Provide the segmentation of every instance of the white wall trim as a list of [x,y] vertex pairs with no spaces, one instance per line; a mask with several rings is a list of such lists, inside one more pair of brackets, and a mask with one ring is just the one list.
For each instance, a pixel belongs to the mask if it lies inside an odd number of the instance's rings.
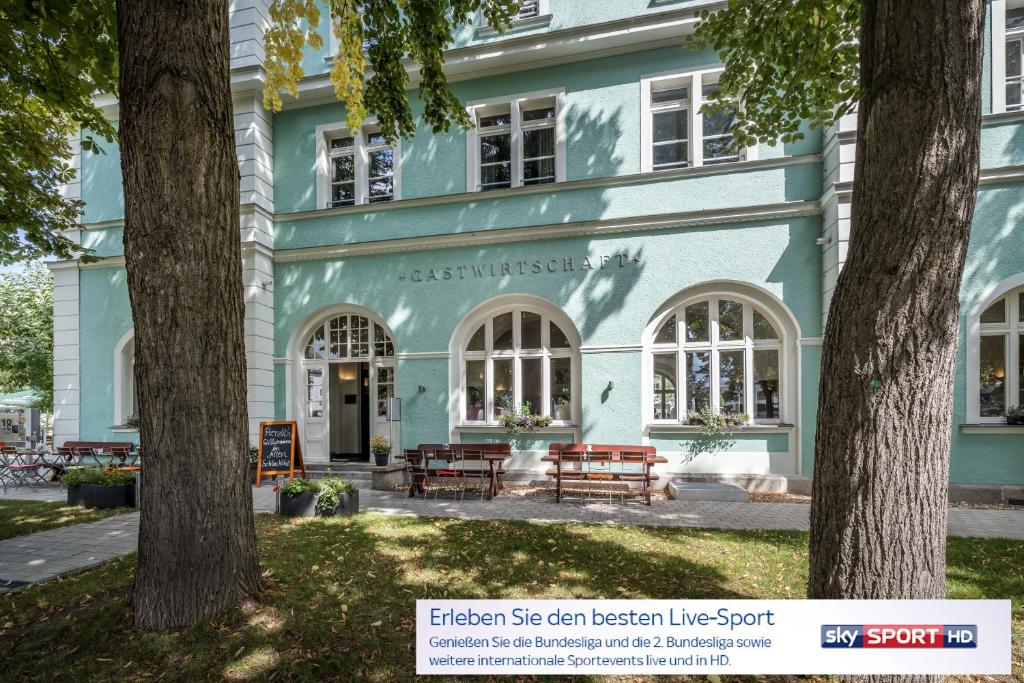
[[580,348],[581,354],[623,353],[635,353],[642,352],[644,347],[638,344],[622,344],[620,345],[584,346]]
[[434,352],[412,352],[396,353],[396,358],[400,360],[421,360],[444,359],[450,358],[450,353],[447,351],[438,351]]
[[[78,261],[46,262],[53,276],[54,296],[53,344],[55,357],[65,358],[53,363],[53,434],[54,446],[61,446],[66,441],[79,439],[80,433],[81,380],[80,375],[80,274]],[[58,315],[58,310],[72,312]]]
[[991,66],[991,88],[992,96],[991,109],[993,114],[1005,113],[1006,109],[1006,70],[1005,47],[1006,21],[1006,0],[991,0],[991,53],[992,57]]
[[129,392],[134,389],[134,377],[130,375],[134,370],[127,365],[126,350],[127,346],[134,341],[134,328],[129,328],[120,338],[114,347],[113,359],[114,377],[113,383],[114,391],[114,426],[123,426],[130,415],[130,401]]
[[[1005,422],[1005,417],[985,418],[980,417],[980,383],[979,379],[980,369],[980,358],[981,314],[993,303],[1015,290],[1024,286],[1024,273],[1019,273],[989,287],[980,294],[967,310],[965,338],[966,354],[966,422],[972,424],[995,423]],[[1008,406],[1016,404],[1011,399],[1011,391],[1015,388],[1009,372],[1009,365],[1014,357],[1012,353],[1016,335],[1010,334],[1011,346],[1006,350],[1008,367],[1007,366],[1006,400]]]
[[821,346],[823,343],[823,337],[808,337],[806,338],[800,338],[798,343],[802,346]]

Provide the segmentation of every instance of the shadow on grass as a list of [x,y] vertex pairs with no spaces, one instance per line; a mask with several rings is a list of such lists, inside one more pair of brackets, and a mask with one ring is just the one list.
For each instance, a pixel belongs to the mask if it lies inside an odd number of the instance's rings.
[[[148,634],[133,629],[125,588],[130,584],[135,558],[126,558],[84,575],[0,598],[0,653],[10,680],[49,680],[73,676],[78,680],[139,680],[163,676],[165,680],[297,680],[408,681],[415,669],[415,600],[425,598],[801,598],[805,589],[807,535],[799,532],[678,530],[614,526],[480,521],[363,515],[348,519],[290,521],[270,516],[258,517],[258,530],[268,588],[255,602],[227,612],[223,617],[176,633]],[[957,597],[1020,597],[1024,543],[958,539],[950,543],[951,594]],[[562,678],[557,680],[607,680],[600,677]]]

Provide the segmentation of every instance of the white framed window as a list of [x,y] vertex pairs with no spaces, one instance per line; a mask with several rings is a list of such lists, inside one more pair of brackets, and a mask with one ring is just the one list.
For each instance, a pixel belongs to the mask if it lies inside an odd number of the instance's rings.
[[467,107],[474,126],[467,134],[467,191],[474,192],[559,182],[565,179],[564,91],[534,93],[473,103]]
[[[1008,406],[1024,405],[1024,284],[1009,282],[1007,287],[1000,288],[995,296],[990,297],[979,307],[974,308],[968,319],[968,418],[970,422],[984,423],[989,422],[1004,423]],[[1015,279],[1024,281],[1024,275]]]
[[[516,28],[521,25],[528,25],[532,26],[538,22],[543,23],[543,20],[550,17],[549,10],[549,0],[519,0],[519,10],[517,14],[512,17],[511,28]],[[478,12],[478,28],[490,33],[493,29],[489,26],[487,16],[481,11]]]
[[1024,81],[1024,71],[1021,66],[1024,59],[1024,0],[991,0],[992,56],[992,113],[999,113],[1024,110],[1024,99],[1021,88]]
[[641,79],[641,165],[643,173],[756,159],[756,147],[736,149],[731,131],[736,119],[736,110],[704,115],[700,110],[716,90],[721,68],[683,73],[671,73],[648,76]]
[[379,127],[369,122],[359,130],[352,132],[341,124],[332,124],[316,127],[317,155],[317,208],[332,208],[390,201],[400,198],[398,161],[400,152],[398,141],[389,145]]
[[454,404],[457,411],[456,425],[498,425],[500,418],[509,411],[528,404],[532,413],[552,417],[554,426],[576,424],[579,405],[579,336],[564,314],[547,306],[518,303],[489,308],[467,317],[453,339],[453,385],[459,388]]
[[649,326],[644,338],[644,416],[647,423],[653,425],[687,424],[687,414],[710,406],[716,413],[747,414],[752,423],[769,425],[790,423],[795,419],[795,329],[780,305],[736,291],[720,291],[702,286],[690,295],[679,295],[662,307]]

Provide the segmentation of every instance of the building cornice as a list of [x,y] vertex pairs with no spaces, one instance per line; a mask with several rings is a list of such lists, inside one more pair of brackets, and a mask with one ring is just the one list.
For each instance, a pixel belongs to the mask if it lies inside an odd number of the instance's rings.
[[812,200],[788,202],[770,205],[662,214],[617,219],[550,224],[515,228],[493,229],[463,233],[448,233],[351,244],[329,245],[275,251],[274,262],[285,262],[332,259],[377,254],[482,246],[515,242],[546,240],[582,236],[591,236],[630,232],[638,232],[726,223],[738,223],[820,215],[820,203]]
[[575,180],[549,184],[524,186],[484,192],[467,192],[393,201],[389,202],[276,214],[274,219],[279,222],[379,212],[446,204],[475,202],[536,194],[548,194],[593,188],[606,188],[639,184],[664,182],[672,180],[778,168],[795,165],[822,163],[822,157],[819,153],[768,159],[728,163],[661,171]]

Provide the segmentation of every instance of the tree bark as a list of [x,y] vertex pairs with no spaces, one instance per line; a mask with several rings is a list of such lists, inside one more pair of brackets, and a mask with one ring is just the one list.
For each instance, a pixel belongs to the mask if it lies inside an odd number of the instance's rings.
[[978,184],[984,0],[864,0],[862,12],[861,81],[850,250],[835,290],[825,332],[811,512],[809,597],[814,598],[871,599],[944,598],[948,479],[954,373],[958,350],[960,285]]
[[136,374],[144,464],[138,563],[133,598],[136,625],[152,629],[180,628],[218,613],[262,588],[249,483],[243,293],[239,239],[239,174],[235,150],[229,67],[228,3],[219,0],[117,0],[120,61],[120,142],[125,201],[124,250],[135,330]]

